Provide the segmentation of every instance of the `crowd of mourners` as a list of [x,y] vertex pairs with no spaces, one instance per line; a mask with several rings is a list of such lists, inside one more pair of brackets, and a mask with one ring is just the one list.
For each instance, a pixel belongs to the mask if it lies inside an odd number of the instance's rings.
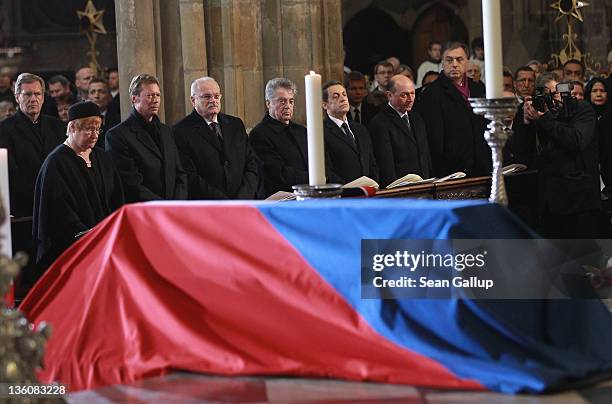
[[[88,66],[76,70],[74,84],[60,74],[45,81],[34,73],[0,74],[0,148],[8,148],[10,200],[14,251],[29,251],[32,259],[21,281],[25,290],[76,240],[123,204],[153,200],[262,199],[281,191],[291,192],[293,185],[308,183],[308,149],[306,128],[293,120],[295,103],[302,101],[292,80],[280,77],[269,80],[264,89],[266,113],[248,135],[241,118],[222,113],[222,91],[213,77],[201,77],[191,83],[190,94],[193,111],[176,123],[162,123],[158,117],[162,95],[157,77],[144,73],[132,78],[129,88],[120,92],[117,68],[100,75]],[[372,81],[366,74],[346,67],[344,77],[327,81],[321,88],[327,182],[344,184],[365,175],[384,187],[406,174],[417,174],[423,178],[440,177],[459,171],[473,177],[491,174],[491,153],[482,136],[488,121],[472,112],[468,98],[485,97],[483,41],[476,39],[470,48],[462,42],[430,42],[427,59],[415,71],[393,56],[374,65]],[[514,132],[505,149],[505,163],[520,163],[537,173],[537,208],[541,234],[550,237],[592,238],[607,234],[609,223],[605,210],[612,183],[612,114],[607,96],[611,78],[587,77],[583,62],[571,59],[552,71],[534,59],[514,71],[503,69],[504,97],[517,97],[521,104],[510,126]],[[120,96],[129,97],[132,107],[127,117],[120,114]]]

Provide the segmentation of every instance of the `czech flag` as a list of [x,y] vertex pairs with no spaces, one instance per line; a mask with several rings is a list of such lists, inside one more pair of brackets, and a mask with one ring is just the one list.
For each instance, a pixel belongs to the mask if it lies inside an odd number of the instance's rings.
[[441,202],[410,200],[371,199],[266,203],[165,202],[127,205],[110,216],[63,254],[36,285],[20,307],[32,322],[49,322],[54,329],[46,350],[45,367],[39,374],[41,382],[60,381],[73,391],[138,380],[179,370],[226,375],[290,375],[408,384],[435,388],[489,390],[504,392],[544,392],[611,376],[612,364],[612,315],[599,300],[518,300],[406,299],[361,299],[360,257],[361,239],[530,238],[533,234],[505,208],[484,202]]

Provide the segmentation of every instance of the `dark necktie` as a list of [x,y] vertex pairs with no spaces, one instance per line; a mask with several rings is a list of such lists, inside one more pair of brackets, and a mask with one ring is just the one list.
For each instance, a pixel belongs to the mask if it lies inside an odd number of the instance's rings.
[[223,145],[223,136],[221,131],[220,126],[217,122],[211,122],[210,124],[210,128],[211,130],[216,136],[220,144]]
[[345,121],[341,126],[344,133],[347,137],[352,145],[355,146],[356,146],[355,139],[353,133],[351,132],[349,127],[347,123]]
[[354,109],[354,121],[361,123],[361,120],[360,113],[359,109]]
[[408,114],[405,114],[402,118],[402,119],[404,122],[409,131],[411,131],[411,126],[409,121]]

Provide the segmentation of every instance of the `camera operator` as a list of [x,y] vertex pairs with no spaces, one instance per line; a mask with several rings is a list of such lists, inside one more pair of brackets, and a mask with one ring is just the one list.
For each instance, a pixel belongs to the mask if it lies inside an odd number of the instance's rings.
[[571,83],[559,85],[552,74],[543,74],[538,77],[536,84],[536,94],[532,97],[526,97],[522,112],[523,118],[522,122],[515,122],[516,136],[535,139],[535,165],[538,170],[538,210],[540,215],[541,233],[548,238],[597,238],[601,224],[601,206],[599,192],[599,180],[595,114],[593,109],[587,102],[571,97]]

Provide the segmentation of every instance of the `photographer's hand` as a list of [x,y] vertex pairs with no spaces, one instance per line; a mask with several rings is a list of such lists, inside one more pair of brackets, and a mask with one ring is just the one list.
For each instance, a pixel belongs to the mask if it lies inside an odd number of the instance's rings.
[[540,117],[544,115],[544,113],[537,110],[533,107],[533,105],[531,97],[526,97],[525,99],[523,111],[524,113],[524,118],[525,124],[528,124],[539,119]]

